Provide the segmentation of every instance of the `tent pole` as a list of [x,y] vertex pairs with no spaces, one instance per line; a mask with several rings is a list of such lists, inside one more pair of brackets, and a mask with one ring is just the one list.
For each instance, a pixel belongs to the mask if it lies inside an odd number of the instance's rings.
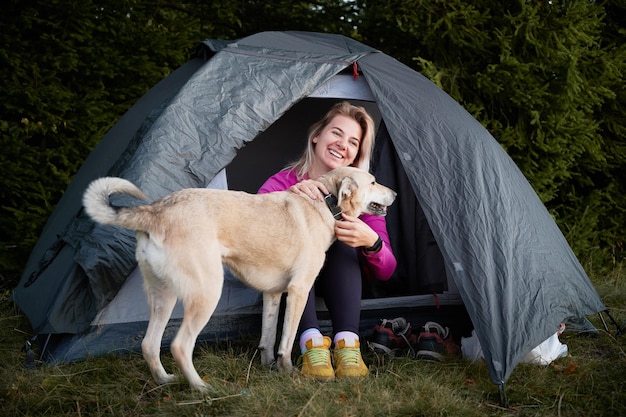
[[41,349],[39,353],[40,355],[40,360],[44,360],[45,354],[47,350],[52,334],[47,334],[45,337],[45,341],[41,347]]
[[[607,333],[610,333],[608,327],[608,326],[602,314],[602,312],[598,312],[598,315],[603,325],[604,329]],[[606,311],[609,318],[611,318],[610,313],[609,315],[608,310],[604,310]]]
[[[604,310],[604,311],[610,319],[611,321],[615,326],[617,330],[615,337],[617,337],[624,333],[626,330],[626,322],[624,323],[620,326],[612,316],[609,311],[608,309]],[[599,312],[598,314],[602,322],[607,333],[610,333],[607,325],[602,315],[602,312]]]

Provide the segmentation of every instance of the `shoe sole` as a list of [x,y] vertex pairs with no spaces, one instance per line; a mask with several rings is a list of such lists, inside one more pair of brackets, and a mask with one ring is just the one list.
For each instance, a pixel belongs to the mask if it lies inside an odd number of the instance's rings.
[[367,374],[359,375],[349,375],[337,376],[336,378],[340,380],[342,380],[354,378],[365,378],[369,375],[369,371]]
[[433,351],[421,350],[419,352],[418,350],[416,357],[421,360],[427,360],[432,361],[441,362],[445,359],[443,355]]
[[331,376],[325,376],[313,375],[307,374],[300,372],[300,375],[305,378],[309,380],[313,380],[321,382],[331,382],[335,380],[336,379],[335,375]]

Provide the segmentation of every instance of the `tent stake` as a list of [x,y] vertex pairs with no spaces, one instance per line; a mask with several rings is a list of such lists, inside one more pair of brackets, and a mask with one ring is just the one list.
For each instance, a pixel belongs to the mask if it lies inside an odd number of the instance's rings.
[[500,396],[500,403],[501,407],[509,409],[509,404],[504,383],[505,382],[501,382],[498,386],[498,388]]

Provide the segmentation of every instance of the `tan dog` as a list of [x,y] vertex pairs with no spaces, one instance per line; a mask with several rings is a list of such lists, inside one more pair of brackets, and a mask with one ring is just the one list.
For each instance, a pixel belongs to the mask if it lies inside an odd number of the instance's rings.
[[[164,330],[177,300],[183,300],[184,316],[180,328],[171,345],[171,352],[178,366],[193,388],[204,392],[207,387],[193,366],[192,355],[197,336],[209,320],[220,299],[224,277],[222,263],[229,267],[236,276],[249,286],[263,292],[262,334],[259,346],[262,364],[273,364],[280,300],[284,291],[288,294],[281,338],[277,353],[279,370],[292,370],[291,353],[299,322],[310,290],[325,260],[325,253],[335,239],[334,230],[335,219],[327,204],[286,191],[257,195],[244,192],[195,188],[177,191],[151,204],[135,207],[112,207],[108,199],[113,194],[125,194],[141,199],[147,199],[144,193],[126,179],[106,177],[93,181],[84,194],[83,203],[88,215],[98,223],[120,226],[137,231],[136,257],[144,279],[144,286],[151,310],[148,328],[142,343],[142,351],[155,380],[163,385],[175,377],[166,372],[160,360],[160,346]],[[337,206],[348,215],[357,216],[362,213],[385,215],[386,209],[395,199],[395,192],[377,183],[372,175],[355,168],[346,167],[334,170],[319,179],[337,199]]]

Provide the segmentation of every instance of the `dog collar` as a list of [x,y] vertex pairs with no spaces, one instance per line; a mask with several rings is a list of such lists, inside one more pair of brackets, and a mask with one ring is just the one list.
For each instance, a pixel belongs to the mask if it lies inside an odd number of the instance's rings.
[[335,220],[343,220],[341,208],[337,205],[338,201],[337,197],[329,193],[324,195],[324,199]]

